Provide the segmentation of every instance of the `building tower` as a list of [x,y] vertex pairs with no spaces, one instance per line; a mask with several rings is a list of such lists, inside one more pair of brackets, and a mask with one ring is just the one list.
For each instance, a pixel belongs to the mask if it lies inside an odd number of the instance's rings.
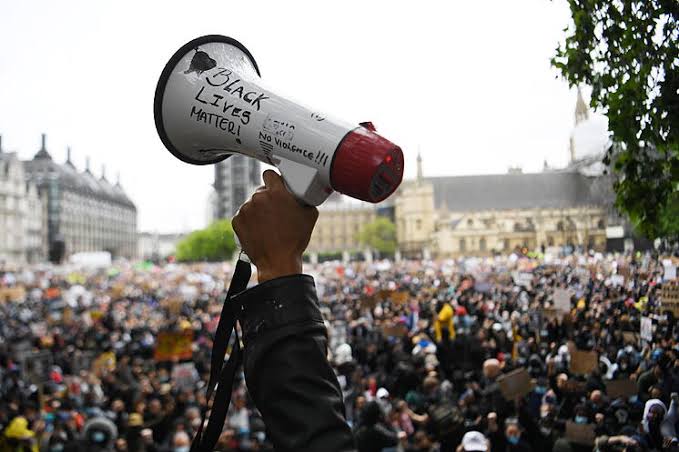
[[217,198],[216,214],[217,218],[231,218],[261,183],[260,164],[258,160],[244,156],[240,154],[233,154],[231,157],[215,165],[215,178],[214,187],[216,192]]

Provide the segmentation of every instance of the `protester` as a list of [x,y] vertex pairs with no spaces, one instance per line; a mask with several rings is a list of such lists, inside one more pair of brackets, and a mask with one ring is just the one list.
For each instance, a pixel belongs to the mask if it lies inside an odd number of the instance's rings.
[[[307,264],[304,269],[314,278],[329,337],[328,357],[337,375],[358,450],[450,451],[461,450],[521,451],[582,450],[678,450],[679,329],[675,316],[660,305],[660,291],[665,284],[661,260],[650,255],[552,254],[528,257],[519,252],[503,256],[434,261],[393,261]],[[0,451],[128,450],[133,451],[185,451],[199,425],[209,367],[210,351],[225,289],[232,271],[231,264],[131,264],[120,262],[107,269],[43,266],[2,272],[0,279],[0,342]],[[221,450],[272,450],[271,438],[239,372],[220,446]],[[518,368],[525,368],[532,382],[526,391],[512,397],[503,392],[505,377]],[[640,338],[642,316],[652,321],[651,340]],[[555,306],[559,290],[566,290],[568,307]],[[594,356],[593,365],[583,369],[583,356]]]

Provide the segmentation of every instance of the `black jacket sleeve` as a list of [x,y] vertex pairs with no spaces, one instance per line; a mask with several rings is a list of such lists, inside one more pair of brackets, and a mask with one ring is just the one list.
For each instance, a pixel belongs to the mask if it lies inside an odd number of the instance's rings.
[[354,451],[354,441],[351,430],[346,422],[341,391],[336,377],[327,359],[327,333],[320,312],[313,278],[306,275],[294,275],[269,280],[234,297],[241,307],[240,323],[243,332],[244,352],[244,369],[248,390],[262,416],[268,432],[277,452],[294,451]]

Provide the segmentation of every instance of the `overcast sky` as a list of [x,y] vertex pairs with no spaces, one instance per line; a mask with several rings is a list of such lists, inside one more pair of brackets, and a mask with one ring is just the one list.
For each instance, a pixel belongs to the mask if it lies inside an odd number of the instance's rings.
[[203,226],[213,168],[191,166],[178,161],[162,146],[154,127],[152,103],[157,79],[168,58],[185,42],[204,34],[221,34],[237,38],[251,51],[268,83],[288,95],[351,122],[373,121],[381,134],[403,147],[406,157],[406,177],[414,177],[417,151],[422,150],[425,175],[450,175],[504,173],[509,166],[522,166],[525,171],[540,171],[544,160],[555,166],[566,165],[576,95],[548,64],[570,18],[565,0],[473,1],[468,2],[326,1],[292,2],[212,1],[4,1],[0,2],[0,132],[5,150],[17,151],[23,159],[31,158],[40,146],[40,132],[48,133],[48,149],[56,160],[64,161],[67,145],[72,147],[74,164],[82,170],[88,155],[98,176],[104,163],[109,181],[120,171],[122,184],[139,209],[139,230],[177,231]]

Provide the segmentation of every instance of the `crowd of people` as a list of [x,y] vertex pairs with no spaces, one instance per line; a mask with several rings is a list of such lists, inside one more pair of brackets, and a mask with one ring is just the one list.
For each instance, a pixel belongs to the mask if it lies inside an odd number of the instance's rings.
[[[357,451],[482,451],[679,450],[679,327],[674,312],[662,303],[661,288],[669,284],[668,269],[676,264],[648,255],[606,255],[591,253],[557,257],[510,255],[501,257],[432,261],[329,262],[304,267],[314,277],[329,338],[328,356],[343,392],[347,421],[354,431]],[[47,266],[0,272],[0,451],[79,451],[186,452],[201,421],[213,337],[232,270],[231,264],[161,265],[119,263],[108,268],[95,270]],[[217,447],[220,451],[271,450],[264,423],[250,399],[241,370],[237,378],[227,421]]]

